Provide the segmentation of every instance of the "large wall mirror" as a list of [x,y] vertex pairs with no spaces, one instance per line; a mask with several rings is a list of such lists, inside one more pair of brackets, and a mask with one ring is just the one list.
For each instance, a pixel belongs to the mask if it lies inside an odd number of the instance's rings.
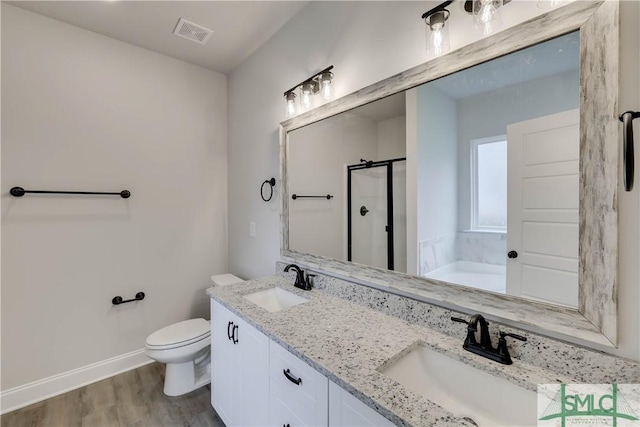
[[616,344],[616,297],[617,231],[616,202],[618,125],[616,121],[617,105],[618,6],[616,2],[576,2],[369,87],[282,124],[283,229],[282,256],[336,275],[348,275],[398,293],[468,311],[479,311],[528,329],[609,345]]

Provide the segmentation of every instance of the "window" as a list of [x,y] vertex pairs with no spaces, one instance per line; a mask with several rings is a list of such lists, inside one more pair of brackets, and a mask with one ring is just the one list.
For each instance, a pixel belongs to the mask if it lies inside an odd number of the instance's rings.
[[506,232],[507,222],[507,143],[505,135],[493,137],[471,140],[471,192],[472,202],[471,229],[478,231],[487,231]]

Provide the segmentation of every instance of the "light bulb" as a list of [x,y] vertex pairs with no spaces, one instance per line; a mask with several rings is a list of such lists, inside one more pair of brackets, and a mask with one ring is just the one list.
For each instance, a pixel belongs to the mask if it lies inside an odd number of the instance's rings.
[[433,14],[426,18],[425,22],[427,23],[426,31],[427,43],[427,53],[433,56],[437,56],[449,51],[450,47],[449,36],[449,30],[445,23],[448,17],[449,12],[444,9],[434,12]]
[[543,9],[550,9],[555,8],[564,3],[566,1],[564,0],[538,0],[537,5],[538,8]]
[[320,88],[322,98],[326,100],[331,100],[333,97],[333,89],[332,80],[333,74],[329,72],[325,72],[319,76]]
[[491,33],[502,25],[501,11],[500,8],[503,4],[503,0],[475,0],[473,4],[473,11],[475,26],[482,31],[483,35],[487,35]]
[[285,111],[286,117],[293,117],[296,113],[296,103],[295,99],[296,97],[295,93],[291,92],[289,92],[285,94]]
[[313,105],[313,82],[307,82],[302,84],[301,91],[301,108],[305,111],[311,109]]
[[434,54],[438,55],[442,53],[442,40],[443,38],[441,29],[435,29],[432,33],[432,40],[431,45],[432,43]]

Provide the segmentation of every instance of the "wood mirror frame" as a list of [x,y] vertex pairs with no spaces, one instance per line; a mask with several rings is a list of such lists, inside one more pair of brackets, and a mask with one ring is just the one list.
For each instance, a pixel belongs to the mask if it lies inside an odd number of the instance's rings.
[[[281,123],[280,127],[281,255],[284,260],[297,263],[332,276],[353,281],[389,292],[467,313],[480,312],[497,321],[534,332],[558,338],[571,338],[608,347],[617,345],[617,290],[618,228],[617,203],[620,131],[618,118],[619,68],[619,5],[617,0],[603,1],[576,1],[410,69]],[[289,191],[287,170],[288,150],[288,132],[402,91],[565,34],[580,30],[580,168],[578,308],[573,309],[475,289],[335,259],[289,250]]]

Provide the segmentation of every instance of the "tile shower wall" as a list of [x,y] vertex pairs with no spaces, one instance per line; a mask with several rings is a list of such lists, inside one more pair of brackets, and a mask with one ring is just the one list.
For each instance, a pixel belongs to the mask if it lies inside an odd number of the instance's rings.
[[500,265],[506,265],[506,257],[507,249],[506,234],[498,233],[459,232],[456,238],[456,244],[458,260]]
[[419,275],[423,276],[428,273],[458,260],[456,245],[456,235],[450,235],[448,236],[441,236],[434,239],[423,240],[419,242]]
[[507,249],[506,234],[489,233],[462,232],[455,235],[443,236],[433,239],[424,240],[419,243],[419,275],[423,276],[432,271],[457,261],[466,261],[505,266]]
[[[518,342],[509,346],[510,355],[522,362],[547,369],[562,375],[573,377],[577,381],[587,383],[611,383],[620,378],[631,379],[635,382],[640,382],[640,368],[638,363],[550,338],[491,322],[492,342],[497,342],[499,330],[526,336],[527,342]],[[430,328],[442,333],[459,338],[461,346],[466,335],[466,327],[449,319],[453,316],[465,317],[465,314],[412,299],[315,272],[315,287],[334,296],[406,321],[410,323]],[[294,273],[283,273],[285,263],[276,262],[276,271],[278,275],[295,279]]]

